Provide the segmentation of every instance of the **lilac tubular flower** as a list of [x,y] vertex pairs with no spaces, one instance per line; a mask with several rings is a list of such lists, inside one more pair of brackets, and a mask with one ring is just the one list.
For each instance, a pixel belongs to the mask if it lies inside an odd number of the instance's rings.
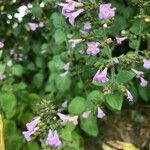
[[69,122],[71,122],[75,125],[79,124],[78,123],[78,116],[73,116],[69,117]]
[[99,42],[87,42],[88,48],[86,52],[87,54],[95,56],[96,55],[100,52],[100,49],[98,48],[99,44]]
[[147,81],[142,77],[140,77],[140,82],[141,80],[140,84],[142,87],[146,87],[148,83],[148,81]]
[[92,22],[85,22],[84,25],[84,30],[88,31],[92,28],[91,23]]
[[127,37],[116,37],[117,44],[122,44],[123,41],[127,39]]
[[102,118],[106,115],[105,114],[99,106],[98,108],[97,117],[101,119]]
[[100,11],[98,15],[100,19],[105,20],[109,19],[115,16],[115,8],[111,8],[111,4],[101,4],[99,8],[99,12]]
[[65,12],[70,12],[74,11],[76,7],[81,7],[84,5],[82,3],[71,0],[66,0],[67,3],[59,3],[58,5],[63,7],[62,10],[62,14],[65,14]]
[[83,112],[82,117],[86,119],[87,118],[88,118],[91,112],[92,111],[85,111],[87,112]]
[[108,68],[106,66],[102,72],[101,73],[99,69],[93,78],[94,81],[98,81],[102,83],[105,83],[109,81],[109,79],[107,77],[107,72]]
[[60,118],[62,120],[61,124],[64,125],[66,125],[69,120],[69,117],[66,115],[61,113],[57,113],[57,114]]
[[143,62],[144,62],[143,67],[147,69],[150,69],[150,59],[144,59]]
[[133,97],[131,93],[128,89],[126,89],[127,95],[127,99],[130,101],[134,100],[133,99]]
[[31,122],[26,124],[27,131],[24,131],[23,134],[26,140],[29,141],[31,140],[31,135],[35,133],[39,128],[40,127],[36,127],[40,121],[41,117],[39,116],[37,117],[32,121]]
[[81,41],[82,43],[82,39],[71,39],[69,40],[69,44],[70,44],[72,49],[76,47],[76,45],[80,43]]
[[84,10],[85,9],[80,9],[74,12],[72,12],[66,13],[64,14],[67,19],[68,17],[69,23],[73,26],[74,26],[75,18],[81,14]]
[[0,81],[5,79],[6,77],[6,75],[2,73],[0,73]]
[[71,122],[75,125],[79,124],[78,123],[78,116],[71,116],[71,117],[63,114],[61,113],[57,113],[57,114],[60,118],[62,121],[62,125],[65,125],[69,122]]
[[44,26],[44,22],[39,22],[38,26],[41,28],[45,27]]
[[63,144],[62,143],[59,138],[59,136],[56,130],[53,132],[52,131],[50,128],[48,135],[48,136],[45,143],[47,143],[45,144],[52,147],[56,147],[54,148],[59,147]]
[[3,48],[4,47],[4,43],[0,41],[0,48]]
[[29,26],[31,31],[35,31],[39,26],[38,24],[34,23],[28,23]]
[[68,104],[68,101],[66,99],[62,104],[63,109],[64,108],[67,108]]
[[131,69],[136,75],[137,78],[143,77],[144,76],[144,72],[133,69]]
[[70,63],[71,62],[69,62],[65,64],[63,68],[65,71],[69,71]]
[[64,77],[65,76],[69,73],[70,62],[69,62],[65,64],[63,68],[65,72],[60,74],[60,76]]

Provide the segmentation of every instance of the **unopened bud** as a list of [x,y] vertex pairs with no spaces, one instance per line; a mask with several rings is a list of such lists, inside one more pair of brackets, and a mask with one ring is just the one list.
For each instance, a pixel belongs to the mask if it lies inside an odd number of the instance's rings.
[[106,41],[107,44],[111,44],[113,42],[112,39],[113,38],[107,38]]
[[145,18],[144,21],[146,22],[150,22],[150,18]]
[[106,23],[104,25],[103,23],[103,28],[107,28],[108,27]]

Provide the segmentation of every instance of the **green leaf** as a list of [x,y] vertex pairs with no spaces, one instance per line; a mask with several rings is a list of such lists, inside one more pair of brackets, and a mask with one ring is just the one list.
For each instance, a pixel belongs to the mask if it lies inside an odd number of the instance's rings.
[[65,26],[65,22],[64,18],[59,14],[61,13],[54,12],[51,17],[52,21],[53,19],[53,24],[55,28],[62,28],[63,26],[64,24]]
[[56,79],[55,77],[56,86],[59,92],[63,92],[61,93],[65,92],[70,89],[71,81],[71,80],[69,76],[62,76],[58,75]]
[[95,116],[91,114],[90,114],[88,118],[85,119],[81,117],[80,119],[81,123],[80,122],[81,129],[87,133],[88,134],[92,136],[97,136],[98,132],[97,120]]
[[140,96],[143,100],[148,101],[150,100],[150,86],[148,85],[147,87],[143,87],[139,86],[138,89],[139,94]]
[[105,96],[106,100],[106,104],[109,105],[107,106],[113,110],[121,110],[123,101],[123,97],[122,93],[118,91],[114,91],[113,93],[108,94]]
[[2,110],[2,111],[8,119],[9,118],[10,118],[14,116],[16,109],[16,97],[11,93],[1,93],[0,96],[0,110]]
[[33,3],[32,10],[32,14],[36,17],[38,18],[41,17],[42,13],[42,10],[39,3],[35,2],[37,3]]
[[82,97],[75,97],[71,102],[69,105],[68,110],[70,114],[79,115],[85,110],[85,99]]
[[43,61],[42,57],[36,57],[36,58],[35,62],[37,67],[42,68],[44,67],[44,59]]
[[86,106],[86,108],[90,109],[94,108],[95,105],[93,105],[97,102],[103,101],[102,100],[102,93],[100,91],[96,90],[95,90],[91,92],[87,95]]
[[131,40],[133,41],[129,42],[129,46],[133,49],[137,49],[136,48],[139,42],[138,40]]
[[133,79],[135,75],[133,72],[125,70],[119,70],[119,72],[116,77],[117,81],[118,81],[122,83],[127,83]]
[[18,64],[14,65],[12,69],[13,69],[13,74],[20,77],[23,73],[23,69],[22,65]]
[[3,74],[5,70],[5,65],[4,64],[0,64],[0,73]]
[[134,21],[134,22],[130,29],[129,30],[133,33],[137,35],[141,32],[142,32],[142,28],[143,28],[141,24],[141,20],[136,20],[138,21]]
[[33,83],[35,87],[40,88],[43,84],[44,79],[44,75],[42,73],[38,73],[34,75],[32,82]]
[[62,138],[67,141],[72,141],[72,132],[75,128],[76,126],[71,123],[68,123],[65,127],[63,130],[62,128],[61,137]]
[[66,36],[64,32],[60,29],[57,29],[54,34],[54,38],[56,43],[59,44],[60,44],[66,41]]

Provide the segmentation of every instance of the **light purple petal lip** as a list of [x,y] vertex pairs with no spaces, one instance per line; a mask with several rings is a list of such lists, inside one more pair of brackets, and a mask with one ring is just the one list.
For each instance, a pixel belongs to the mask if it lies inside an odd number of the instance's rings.
[[100,45],[99,42],[87,42],[87,45],[88,47],[86,52],[87,54],[95,56],[96,55],[100,52],[100,50],[98,46]]
[[41,117],[39,116],[37,117],[32,121],[31,122],[26,124],[27,131],[24,131],[22,132],[26,140],[29,141],[31,140],[31,135],[35,133],[39,128],[38,126],[37,128],[37,126],[40,121]]
[[117,44],[122,44],[123,41],[127,39],[127,37],[116,37]]
[[99,106],[98,108],[97,117],[101,119],[102,118],[106,115],[105,114]]
[[106,66],[102,72],[101,73],[99,69],[93,78],[94,81],[99,81],[101,83],[105,83],[109,81],[108,77],[107,76],[107,72],[108,68]]
[[99,18],[103,20],[107,20],[115,16],[115,8],[111,8],[111,4],[110,3],[108,4],[101,4],[99,8],[99,15],[98,13]]
[[62,145],[62,142],[61,142],[58,134],[56,130],[53,132],[50,128],[47,139],[46,140],[45,144],[51,147],[56,147],[54,148],[59,147]]
[[140,82],[141,80],[140,84],[142,87],[146,87],[148,83],[149,82],[142,77],[140,77]]
[[4,47],[4,43],[0,41],[0,48],[3,48]]
[[84,30],[90,30],[92,28],[91,23],[92,22],[85,22],[84,25]]
[[134,100],[133,99],[133,97],[131,93],[128,89],[126,89],[127,95],[127,99],[130,101]]
[[143,62],[144,62],[143,67],[147,69],[150,69],[150,59],[144,59]]

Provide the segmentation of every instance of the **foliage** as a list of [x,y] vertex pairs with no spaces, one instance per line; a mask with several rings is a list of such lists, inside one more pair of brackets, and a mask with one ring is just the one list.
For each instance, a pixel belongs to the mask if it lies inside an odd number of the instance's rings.
[[[0,1],[0,13],[1,17],[0,24],[0,42],[5,44],[0,50],[0,112],[3,116],[5,141],[7,150],[11,150],[13,145],[14,150],[28,150],[32,149],[36,150],[41,149],[47,150],[52,148],[45,145],[45,140],[48,134],[48,129],[57,130],[60,136],[62,143],[62,148],[66,150],[75,150],[84,149],[84,139],[83,132],[90,136],[97,136],[100,130],[98,126],[102,118],[97,118],[98,107],[103,109],[103,113],[107,114],[107,110],[114,112],[121,111],[122,106],[129,107],[142,102],[149,104],[150,95],[149,91],[150,85],[143,86],[142,79],[150,81],[149,74],[150,70],[143,67],[144,60],[150,60],[150,14],[149,10],[150,4],[148,0],[110,0],[106,3],[111,3],[116,15],[106,20],[98,18],[100,4],[104,3],[100,0],[89,0],[81,1],[84,12],[79,15],[75,20],[75,26],[71,25],[62,13],[62,7],[58,4],[64,2],[60,0],[43,0],[45,1],[36,0],[29,2],[19,0],[7,1]],[[22,131],[26,130],[24,125],[36,116],[41,116],[41,121],[38,125],[40,129],[32,137],[35,141],[26,142],[23,138]],[[78,116],[78,125],[75,125],[73,121],[68,122],[65,126],[62,126],[62,120],[57,116],[58,111],[70,117]],[[98,48],[100,52],[94,55],[87,54],[88,46],[87,42],[96,42],[100,43],[91,50]],[[103,76],[107,82],[101,82],[101,75],[98,80],[94,80],[94,76],[99,69],[101,73],[107,67],[107,74]],[[88,21],[91,23],[92,28],[88,30],[84,29],[84,23]],[[124,37],[126,38],[119,44],[116,37]],[[62,103],[67,100],[68,104],[67,108],[62,107]],[[83,112],[90,112],[87,118],[83,117]],[[74,44],[75,39],[80,39],[80,42]],[[129,104],[125,103],[128,98]],[[130,96],[133,95],[133,101]],[[37,141],[40,141],[40,145]]]

